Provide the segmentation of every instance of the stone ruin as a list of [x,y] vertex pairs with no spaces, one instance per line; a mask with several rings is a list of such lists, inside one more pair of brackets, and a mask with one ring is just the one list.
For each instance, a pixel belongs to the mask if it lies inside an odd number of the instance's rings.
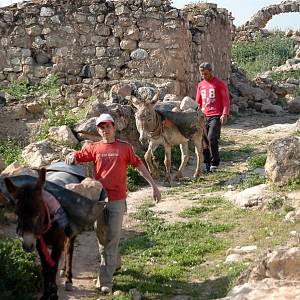
[[73,1],[63,0],[34,0],[19,3],[0,9],[0,31],[1,35],[0,52],[0,85],[5,86],[16,80],[27,80],[31,83],[37,82],[51,74],[57,74],[62,84],[77,86],[77,91],[83,86],[88,86],[93,94],[99,101],[107,99],[111,86],[121,82],[142,82],[142,85],[153,85],[160,88],[164,94],[169,93],[183,96],[187,95],[194,96],[199,78],[198,66],[203,61],[209,61],[213,63],[216,75],[227,81],[230,73],[230,58],[232,35],[232,19],[227,10],[218,8],[215,4],[204,3],[187,5],[184,9],[173,8],[168,0],[130,0],[124,1],[84,0]]
[[264,29],[268,22],[276,15],[284,13],[300,12],[300,0],[288,0],[286,1],[282,1],[281,3],[277,4],[270,5],[261,9],[255,14],[243,25],[237,28],[235,34],[235,40],[251,40],[259,34],[268,34],[268,32]]

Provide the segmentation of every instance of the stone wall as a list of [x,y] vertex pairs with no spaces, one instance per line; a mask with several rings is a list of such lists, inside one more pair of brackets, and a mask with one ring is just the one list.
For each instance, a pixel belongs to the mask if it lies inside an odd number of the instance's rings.
[[118,82],[137,81],[163,86],[167,92],[179,95],[194,95],[196,83],[199,79],[198,67],[202,60],[213,62],[216,75],[225,80],[229,79],[230,65],[231,37],[232,20],[226,9],[219,9],[213,4],[192,5],[181,10],[173,8],[167,0],[131,0],[125,1],[81,0],[74,1],[62,0],[38,0],[16,4],[0,10],[0,83],[4,86],[15,80],[28,80],[34,83],[52,73],[58,74],[61,82],[71,85],[78,84],[87,84],[92,87],[94,96],[106,96],[111,87]]

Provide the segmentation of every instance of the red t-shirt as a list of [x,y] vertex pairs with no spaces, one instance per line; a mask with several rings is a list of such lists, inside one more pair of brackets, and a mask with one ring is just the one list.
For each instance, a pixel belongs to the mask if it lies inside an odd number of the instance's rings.
[[89,144],[79,151],[75,151],[75,157],[77,162],[87,162],[92,161],[94,164],[94,173],[95,179],[99,180],[107,192],[109,201],[126,199],[127,193],[127,166],[131,165],[135,167],[139,166],[142,162],[140,158],[135,154],[132,146],[128,143],[117,139],[114,143],[103,143],[102,141]]
[[196,101],[199,105],[206,117],[212,116],[225,115],[229,115],[230,105],[229,94],[228,89],[225,83],[217,78],[213,76],[212,80],[208,81],[204,80],[199,83],[198,84],[197,88]]

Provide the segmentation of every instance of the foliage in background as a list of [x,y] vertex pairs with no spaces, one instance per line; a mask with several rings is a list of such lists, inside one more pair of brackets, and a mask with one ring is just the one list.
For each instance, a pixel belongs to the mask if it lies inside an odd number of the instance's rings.
[[260,36],[254,41],[244,41],[233,44],[232,53],[233,61],[237,63],[238,67],[239,67],[245,70],[248,76],[252,79],[258,74],[272,69],[273,66],[278,66],[283,64],[288,59],[294,57],[295,52],[294,47],[294,43],[292,39],[285,36],[283,32],[277,31],[268,37],[264,37]]
[[[181,154],[180,149],[178,145],[172,147],[171,157],[172,161],[172,167],[174,167],[178,168],[180,164],[181,160]],[[161,166],[164,170],[164,159],[165,153],[164,148],[161,144],[156,150],[154,153],[155,159],[160,168]]]
[[19,240],[12,240],[6,239],[0,241],[0,299],[11,300],[31,300],[36,299],[36,295],[40,289],[42,280],[41,277],[40,268],[35,263],[35,256],[31,253],[27,253],[22,250],[21,243]]
[[138,187],[139,186],[143,186],[147,185],[147,182],[145,180],[139,173],[136,169],[131,166],[130,165],[127,169],[127,187],[129,191],[135,191]]
[[291,71],[279,72],[272,72],[271,75],[272,80],[277,81],[285,81],[290,78],[291,78],[299,80],[300,78],[300,70],[289,70]]
[[4,161],[7,166],[15,161],[19,161],[20,163],[22,159],[21,158],[22,146],[16,141],[11,140],[13,139],[8,139],[8,140],[0,142],[0,158]]

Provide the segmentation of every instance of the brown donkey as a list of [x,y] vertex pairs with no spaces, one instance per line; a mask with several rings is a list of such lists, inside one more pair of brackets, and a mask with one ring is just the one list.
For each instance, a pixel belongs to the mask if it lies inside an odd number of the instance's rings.
[[[39,254],[42,267],[44,282],[43,294],[40,299],[47,300],[53,300],[58,299],[57,290],[56,277],[59,260],[63,251],[65,255],[64,269],[64,273],[66,281],[66,287],[72,284],[72,259],[75,236],[70,238],[67,237],[63,228],[60,228],[51,222],[51,217],[49,210],[42,197],[43,187],[45,183],[45,178],[46,170],[41,168],[36,184],[28,184],[21,186],[17,186],[8,178],[4,179],[7,190],[12,195],[15,200],[17,219],[17,233],[23,237],[23,248],[27,251],[32,251],[36,248]],[[52,250],[50,256],[47,246],[51,246]]]

